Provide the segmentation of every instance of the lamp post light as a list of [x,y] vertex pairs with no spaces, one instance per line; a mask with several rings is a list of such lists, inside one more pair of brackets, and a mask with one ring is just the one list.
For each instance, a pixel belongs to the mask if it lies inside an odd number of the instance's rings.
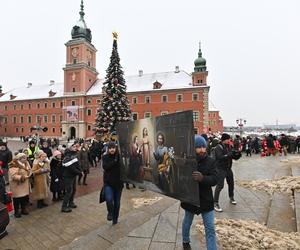
[[247,123],[246,119],[241,118],[237,118],[239,119],[236,119],[236,122],[240,131],[240,135],[242,138],[243,128],[245,124],[246,126],[246,121]]

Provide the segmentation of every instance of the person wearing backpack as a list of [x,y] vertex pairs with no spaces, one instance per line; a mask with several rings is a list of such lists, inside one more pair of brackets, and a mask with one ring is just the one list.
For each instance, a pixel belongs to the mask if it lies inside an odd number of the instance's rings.
[[230,201],[231,204],[235,205],[237,204],[234,198],[234,178],[232,170],[232,160],[234,156],[234,153],[231,146],[230,145],[230,135],[226,133],[223,133],[221,138],[221,142],[217,145],[214,151],[214,157],[216,162],[217,174],[218,181],[215,189],[214,198],[214,207],[215,211],[219,212],[223,211],[219,204],[219,197],[220,193],[224,186],[224,181],[226,178],[226,181],[228,185],[228,189]]

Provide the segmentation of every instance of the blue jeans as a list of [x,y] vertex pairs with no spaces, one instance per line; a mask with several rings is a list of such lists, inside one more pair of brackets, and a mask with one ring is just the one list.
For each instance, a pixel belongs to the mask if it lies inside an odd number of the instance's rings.
[[[217,250],[216,239],[215,229],[214,222],[214,210],[212,210],[212,211],[200,214],[202,215],[202,216],[205,232],[207,250]],[[192,224],[194,216],[194,214],[186,210],[185,209],[185,213],[182,225],[182,234],[183,242],[185,243],[189,243],[190,241],[190,228]]]
[[104,193],[106,202],[107,210],[109,215],[112,215],[113,220],[112,220],[115,225],[118,221],[120,207],[120,203],[122,191],[122,189],[116,189],[108,185],[105,185],[104,188]]

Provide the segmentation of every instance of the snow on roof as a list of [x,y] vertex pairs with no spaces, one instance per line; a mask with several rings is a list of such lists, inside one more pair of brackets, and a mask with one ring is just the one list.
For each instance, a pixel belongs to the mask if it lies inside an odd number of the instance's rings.
[[[33,85],[14,89],[7,92],[1,97],[0,96],[0,101],[13,101],[26,100],[39,99],[58,98],[63,96],[64,87],[63,83],[54,83],[52,84],[48,83],[50,84],[38,85]],[[51,97],[49,97],[49,92],[51,91],[56,94]],[[15,98],[11,100],[11,95],[16,96]]]
[[[169,72],[156,73],[144,74],[140,76],[139,75],[125,76],[125,79],[127,87],[127,92],[157,91],[162,90],[181,89],[188,88],[192,88],[197,87],[192,85],[192,76],[186,72],[182,70],[178,72],[173,71]],[[39,99],[58,98],[63,97],[64,93],[64,83],[55,83],[53,84],[35,85],[18,88],[12,90],[7,92],[0,98],[0,102],[5,101],[11,101],[28,100]],[[97,95],[101,93],[103,85],[105,79],[100,79],[88,90],[87,95]],[[161,88],[157,89],[153,89],[153,83],[157,81],[162,84]],[[57,93],[54,96],[50,97],[49,96],[50,91]],[[11,100],[10,95],[17,96]]]
[[209,101],[209,111],[216,112],[218,112],[219,111],[211,101]]
[[[150,91],[169,90],[174,89],[193,88],[191,75],[186,72],[182,70],[178,72],[173,71],[169,72],[154,73],[144,74],[140,76],[139,75],[125,76],[125,79],[127,87],[127,92],[135,92]],[[92,88],[88,91],[87,95],[96,95],[102,92],[103,83],[106,79],[99,79]],[[157,81],[162,84],[161,89],[153,89],[153,83]]]

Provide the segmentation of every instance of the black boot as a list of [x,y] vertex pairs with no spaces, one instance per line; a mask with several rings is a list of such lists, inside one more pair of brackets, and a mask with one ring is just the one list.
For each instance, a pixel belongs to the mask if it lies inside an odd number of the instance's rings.
[[39,209],[43,208],[42,201],[43,200],[38,200],[37,203],[37,208],[39,208]]

